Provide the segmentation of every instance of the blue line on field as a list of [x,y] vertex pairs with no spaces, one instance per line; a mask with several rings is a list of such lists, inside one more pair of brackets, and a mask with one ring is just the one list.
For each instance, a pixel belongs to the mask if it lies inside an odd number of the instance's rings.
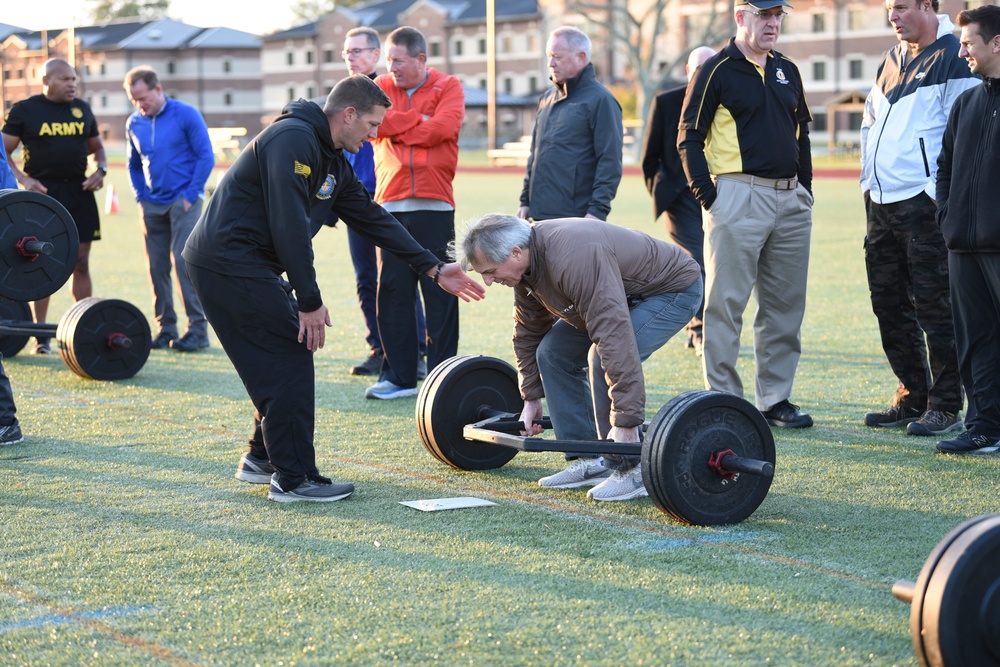
[[133,614],[152,609],[148,606],[135,606],[131,607],[105,609],[75,614],[58,614],[37,618],[5,623],[0,623],[0,633],[15,630],[41,627],[49,625],[62,625],[83,620],[91,620],[110,617],[115,617]]

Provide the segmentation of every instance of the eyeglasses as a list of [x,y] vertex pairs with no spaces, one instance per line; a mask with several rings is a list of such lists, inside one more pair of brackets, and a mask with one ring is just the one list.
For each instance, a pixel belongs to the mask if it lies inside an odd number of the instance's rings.
[[364,48],[354,48],[345,50],[341,52],[342,57],[354,56],[356,57],[367,51],[375,50],[375,47],[368,47]]
[[742,10],[746,13],[749,13],[753,15],[757,18],[765,22],[772,19],[776,19],[780,24],[788,14],[788,12],[782,11],[772,13],[756,10]]

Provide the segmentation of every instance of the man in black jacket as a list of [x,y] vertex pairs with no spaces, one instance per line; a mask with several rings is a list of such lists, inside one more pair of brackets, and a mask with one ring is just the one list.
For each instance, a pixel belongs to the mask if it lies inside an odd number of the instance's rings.
[[541,220],[568,217],[607,219],[622,175],[623,128],[621,107],[610,91],[597,80],[591,59],[591,42],[586,34],[575,28],[563,26],[551,32],[546,49],[551,78],[555,86],[540,98],[517,216],[523,219]]
[[1000,230],[995,222],[1000,200],[996,187],[1000,180],[1000,125],[996,119],[1000,108],[1000,6],[988,5],[958,13],[957,21],[961,28],[959,55],[968,61],[971,72],[983,77],[983,84],[964,92],[952,106],[939,156],[936,186],[937,216],[948,251],[951,298],[960,374],[969,401],[965,422],[967,430],[959,436],[938,442],[937,449],[944,453],[967,454],[991,453],[1000,449],[1000,346],[996,334],[1000,320]]
[[[673,241],[689,253],[699,263],[704,281],[704,235],[702,224],[701,207],[690,190],[677,148],[678,129],[687,85],[682,85],[666,91],[656,96],[651,105],[643,144],[641,164],[647,188],[654,200],[654,219],[665,213],[667,231]],[[697,355],[702,355],[703,329],[702,325],[703,303],[688,325],[687,347],[694,349]],[[688,82],[702,63],[715,54],[715,50],[701,45],[690,52],[685,68]]]
[[485,290],[454,264],[446,265],[414,241],[391,215],[372,200],[341,151],[357,152],[365,140],[375,137],[390,100],[367,76],[352,76],[337,83],[323,106],[302,100],[289,104],[280,116],[254,139],[227,172],[189,238],[183,254],[208,319],[245,386],[255,408],[253,434],[235,477],[250,483],[270,484],[269,499],[278,502],[339,500],[353,493],[352,484],[335,484],[318,473],[313,442],[315,402],[313,351],[323,346],[330,317],[317,285],[311,240],[332,211],[352,229],[431,278],[445,290],[466,300],[481,298]]

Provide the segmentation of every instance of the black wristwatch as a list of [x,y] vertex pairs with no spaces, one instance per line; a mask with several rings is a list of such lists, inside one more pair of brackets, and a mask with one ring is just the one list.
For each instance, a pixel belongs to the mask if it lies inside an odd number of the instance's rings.
[[105,175],[107,175],[107,170],[106,166],[100,165],[99,165],[95,168],[100,171]]

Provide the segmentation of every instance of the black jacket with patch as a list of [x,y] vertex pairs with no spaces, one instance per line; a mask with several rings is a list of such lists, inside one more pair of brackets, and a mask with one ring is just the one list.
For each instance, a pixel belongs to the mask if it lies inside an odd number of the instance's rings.
[[439,262],[435,256],[415,242],[393,216],[373,201],[340,149],[333,146],[328,119],[317,103],[301,100],[289,104],[278,118],[247,146],[224,176],[187,241],[183,255],[190,264],[229,276],[264,277],[285,273],[303,312],[313,312],[323,304],[315,273],[312,241],[331,211],[364,238],[397,256],[418,272],[425,272]]

